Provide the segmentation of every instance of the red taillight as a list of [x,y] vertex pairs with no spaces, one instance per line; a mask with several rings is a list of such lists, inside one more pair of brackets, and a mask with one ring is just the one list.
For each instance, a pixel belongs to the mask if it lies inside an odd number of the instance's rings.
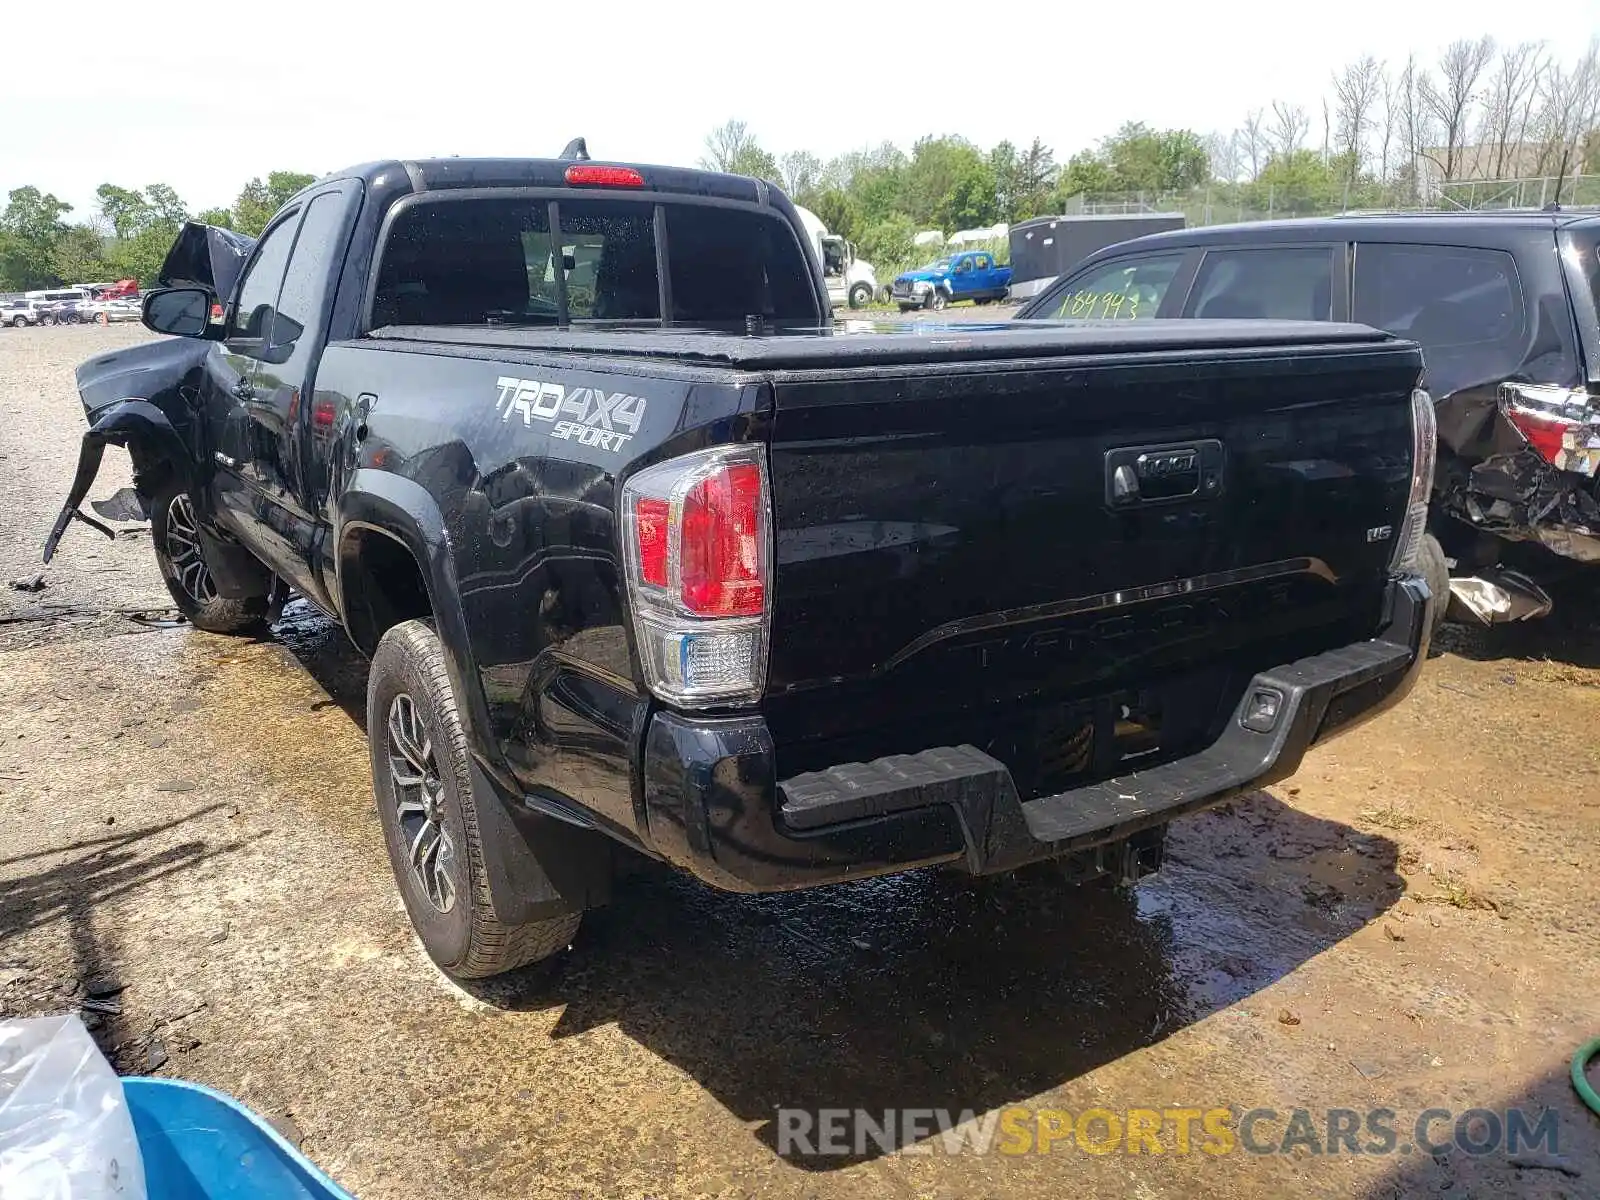
[[645,181],[640,173],[633,168],[625,167],[585,164],[574,164],[566,168],[565,179],[569,185],[616,187],[645,187]]
[[757,616],[764,612],[765,592],[761,571],[761,470],[754,462],[725,465],[694,485],[684,497],[682,512],[681,551],[682,602],[690,611],[706,617]]
[[632,475],[623,485],[620,516],[635,644],[648,688],[663,701],[692,708],[755,703],[764,691],[772,596],[772,526],[764,448],[755,443],[711,447],[664,461]]
[[670,506],[668,500],[642,497],[635,504],[636,537],[638,542],[640,579],[645,583],[657,587],[666,588],[668,581],[668,532],[670,516]]
[[1549,417],[1524,409],[1508,408],[1506,414],[1512,423],[1521,431],[1538,454],[1547,461],[1555,465],[1563,449],[1563,439],[1567,432],[1576,427],[1576,423],[1556,417]]

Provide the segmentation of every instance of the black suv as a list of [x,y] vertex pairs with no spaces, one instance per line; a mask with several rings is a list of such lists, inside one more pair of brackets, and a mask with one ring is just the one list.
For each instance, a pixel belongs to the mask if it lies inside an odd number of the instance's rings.
[[1537,543],[1573,561],[1600,563],[1600,324],[1600,212],[1540,211],[1365,215],[1207,227],[1150,235],[1098,251],[1017,314],[1018,319],[1285,318],[1360,322],[1413,339],[1425,349],[1427,385],[1437,404],[1440,457],[1430,526],[1436,569],[1442,575],[1447,554],[1462,574],[1495,564],[1506,541]]

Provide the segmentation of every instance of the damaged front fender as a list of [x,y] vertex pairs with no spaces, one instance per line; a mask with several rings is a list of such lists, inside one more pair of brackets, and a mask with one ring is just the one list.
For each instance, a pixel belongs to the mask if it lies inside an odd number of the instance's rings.
[[161,409],[144,399],[127,399],[102,409],[92,427],[83,434],[77,467],[67,499],[44,544],[43,562],[50,562],[65,531],[73,520],[80,520],[110,537],[114,534],[108,527],[81,511],[80,506],[98,474],[106,444],[128,446],[143,461],[162,459],[187,478],[188,457],[183,440]]

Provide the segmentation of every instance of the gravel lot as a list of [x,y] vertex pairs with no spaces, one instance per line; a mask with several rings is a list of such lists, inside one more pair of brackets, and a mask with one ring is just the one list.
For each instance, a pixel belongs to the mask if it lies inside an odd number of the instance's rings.
[[[170,615],[143,529],[106,539],[77,526],[37,592],[0,592],[0,1016],[90,1007],[98,1038],[122,1070],[193,1078],[229,1091],[272,1118],[360,1197],[981,1197],[1094,1194],[1157,1197],[1600,1195],[1600,1124],[1580,1108],[1564,1077],[1572,1049],[1599,1031],[1600,631],[1578,588],[1548,622],[1487,637],[1452,629],[1407,704],[1308,759],[1292,782],[1174,826],[1165,871],[1126,892],[1065,891],[1040,874],[979,886],[937,871],[788,897],[728,897],[653,868],[630,880],[554,965],[466,991],[442,979],[413,940],[391,882],[371,801],[361,719],[365,669],[327,621],[294,605],[269,641],[226,639],[134,619]],[[917,1154],[921,1146],[797,1160],[777,1153],[776,1108],[940,1107],[991,1113],[1015,1105],[1068,1110],[1190,1107],[1279,1110],[1260,1140],[1279,1140],[1290,1110],[1395,1108],[1403,1133],[1419,1109],[1555,1109],[1560,1158],[1410,1154],[1181,1154],[1091,1154],[1065,1140],[1046,1156]],[[28,578],[71,475],[83,422],[70,371],[82,358],[149,337],[135,326],[0,331],[0,468],[8,486],[0,538],[0,577]],[[127,483],[125,455],[111,451],[94,497]]]

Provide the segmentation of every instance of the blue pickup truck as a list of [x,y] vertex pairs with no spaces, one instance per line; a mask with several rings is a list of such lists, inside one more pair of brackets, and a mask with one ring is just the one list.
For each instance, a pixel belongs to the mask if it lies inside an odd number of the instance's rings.
[[967,251],[944,257],[915,270],[896,276],[891,289],[891,297],[903,313],[918,308],[941,309],[956,301],[971,300],[981,305],[1004,298],[1012,276],[1012,267],[998,264],[988,251]]

